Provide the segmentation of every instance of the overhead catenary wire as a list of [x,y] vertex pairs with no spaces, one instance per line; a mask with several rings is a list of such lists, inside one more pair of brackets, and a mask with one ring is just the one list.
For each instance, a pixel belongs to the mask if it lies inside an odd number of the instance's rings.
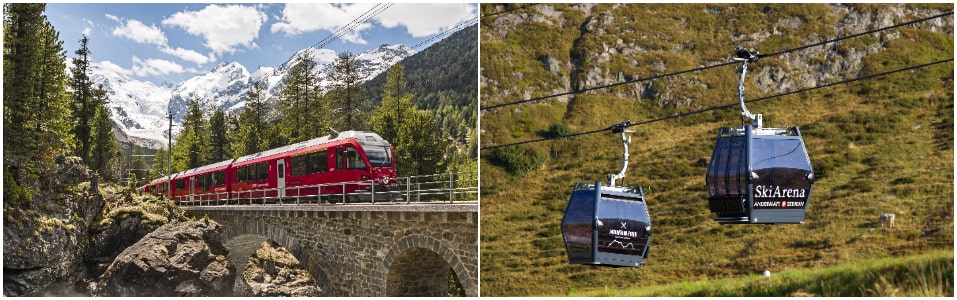
[[[736,63],[734,61],[730,61],[705,67],[701,67],[654,76],[615,83],[578,90],[521,100],[486,106],[481,107],[480,110],[484,110],[525,103],[537,101],[563,96],[578,94],[590,91],[608,88],[626,84],[648,81],[687,73],[696,72],[728,65]],[[768,54],[757,54],[759,58],[775,56],[793,52],[840,41],[865,35],[914,24],[950,15],[953,15],[953,11],[906,22],[850,35],[836,38],[789,49],[783,50]]]
[[[916,69],[953,61],[952,58],[932,62],[873,74],[835,82],[828,83],[808,88],[805,88],[744,101],[746,103],[752,103],[795,94],[819,89],[873,78]],[[681,113],[659,118],[638,122],[623,126],[624,128],[654,123],[688,116],[701,113],[739,106],[738,102],[728,104],[715,106],[702,109]],[[530,140],[505,144],[482,147],[481,150],[491,150],[499,148],[546,141],[596,133],[611,130],[614,125],[611,127],[553,137]]]

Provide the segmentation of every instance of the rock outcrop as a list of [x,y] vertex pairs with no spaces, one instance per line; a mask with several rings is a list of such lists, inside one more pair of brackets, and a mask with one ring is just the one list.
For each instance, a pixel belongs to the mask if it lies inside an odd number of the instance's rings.
[[[55,165],[42,170],[36,182],[25,184],[38,187],[39,191],[29,191],[29,198],[5,199],[3,206],[4,223],[3,228],[3,271],[5,296],[61,296],[82,294],[82,282],[87,276],[82,264],[84,251],[90,242],[85,230],[105,203],[97,190],[89,185],[90,175],[78,157],[62,157],[55,158]],[[6,169],[15,173],[16,165]]]
[[253,296],[268,296],[272,297],[283,296],[299,297],[304,296],[321,296],[322,292],[316,282],[308,272],[301,267],[300,263],[292,254],[272,240],[264,241],[250,258],[244,269],[243,276],[245,281],[252,289]]
[[102,276],[90,286],[90,295],[97,296],[231,296],[236,272],[233,264],[226,259],[227,251],[220,240],[221,225],[209,220],[202,221],[174,222],[158,228],[133,245],[125,249],[113,262]]

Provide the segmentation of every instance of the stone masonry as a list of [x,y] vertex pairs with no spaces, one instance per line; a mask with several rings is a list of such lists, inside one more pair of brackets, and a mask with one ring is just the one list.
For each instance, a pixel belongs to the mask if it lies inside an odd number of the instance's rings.
[[478,296],[478,204],[416,204],[409,205],[245,206],[184,207],[184,211],[198,219],[207,216],[223,225],[222,240],[226,242],[239,235],[256,234],[274,240],[294,254],[317,281],[327,296],[447,296],[449,267],[459,280],[467,296]]

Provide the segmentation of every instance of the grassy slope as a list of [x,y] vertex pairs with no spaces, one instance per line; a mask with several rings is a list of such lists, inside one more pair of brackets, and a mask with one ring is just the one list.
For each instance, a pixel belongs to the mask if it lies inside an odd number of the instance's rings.
[[773,274],[768,278],[755,274],[740,278],[680,282],[666,285],[641,288],[630,288],[619,290],[600,290],[581,293],[569,293],[569,296],[707,296],[719,297],[738,296],[823,296],[827,297],[840,296],[907,296],[938,297],[953,296],[954,253],[950,251],[935,251],[930,253],[900,258],[873,259],[818,269],[788,270]]
[[[694,166],[698,158],[710,156],[716,127],[739,125],[737,109],[725,110],[635,127],[627,183],[645,186],[655,229],[647,267],[609,269],[567,264],[559,224],[573,183],[600,180],[620,167],[620,143],[613,134],[596,134],[530,145],[531,149],[550,155],[544,166],[519,177],[484,159],[482,165],[481,295],[563,295],[567,292],[652,286],[684,281],[740,277],[766,269],[776,272],[795,269],[818,268],[876,258],[909,256],[937,249],[953,249],[953,63],[776,99],[748,105],[751,111],[764,114],[766,127],[800,126],[818,179],[804,225],[781,225],[721,226],[709,219],[704,181],[705,167]],[[589,131],[626,120],[639,121],[735,101],[736,77],[730,66],[697,73],[694,77],[712,88],[680,95],[695,100],[694,107],[661,107],[651,100],[617,98],[607,93],[580,94],[567,104],[555,100],[482,112],[483,141],[502,143],[540,138],[552,124],[565,123],[574,131]],[[546,94],[549,87],[534,89],[535,80],[551,83],[556,79],[536,79],[537,58],[544,53],[558,57],[574,42],[574,35],[557,29],[553,49],[521,51],[523,43],[534,44],[535,28],[528,26],[501,39],[486,41],[483,26],[482,63],[485,74],[502,82],[515,81],[514,72],[526,71],[523,83],[509,83],[530,90],[533,97]],[[865,74],[953,57],[952,36],[905,29],[901,39],[889,42],[887,50],[865,58]],[[699,42],[698,49],[728,48],[720,30],[708,39],[690,32],[688,38]],[[684,52],[678,61],[704,62],[704,57],[721,58],[728,54]],[[897,228],[882,228],[875,222],[879,213],[897,213]],[[772,37],[757,47],[767,52],[796,44]],[[685,10],[664,6],[656,16],[666,19]],[[762,6],[737,7],[740,14],[760,14]],[[699,20],[701,27],[722,26],[728,20]],[[762,64],[777,63],[768,58],[752,66],[751,73],[758,74]],[[666,67],[669,72],[697,66],[678,63]],[[769,94],[749,86],[748,99]],[[507,56],[516,67],[504,69],[496,64],[506,60]],[[655,25],[668,34],[675,30],[666,22]],[[483,105],[515,99],[483,99]],[[822,25],[808,20],[812,32]],[[665,72],[647,70],[644,77]],[[836,17],[819,18],[824,23]]]

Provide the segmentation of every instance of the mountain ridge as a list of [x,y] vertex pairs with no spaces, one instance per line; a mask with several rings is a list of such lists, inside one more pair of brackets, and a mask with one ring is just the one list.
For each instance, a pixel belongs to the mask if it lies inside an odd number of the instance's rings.
[[[238,115],[244,107],[243,97],[255,81],[263,81],[266,85],[267,99],[272,98],[281,89],[282,81],[288,73],[289,67],[297,62],[298,55],[294,55],[286,62],[276,67],[260,66],[251,73],[240,63],[233,61],[225,61],[218,64],[208,71],[178,83],[165,82],[159,85],[146,81],[137,80],[128,75],[106,67],[98,62],[94,62],[90,72],[94,85],[103,85],[110,99],[108,106],[117,129],[121,130],[123,134],[115,133],[120,142],[130,142],[150,148],[165,147],[167,142],[165,134],[169,124],[166,118],[167,106],[174,116],[173,131],[174,137],[186,111],[186,102],[193,97],[200,97],[202,106],[213,109],[222,109],[228,113]],[[359,73],[365,82],[388,69],[391,65],[417,52],[402,44],[383,44],[376,48],[355,55],[360,65]],[[320,86],[327,87],[332,83],[328,79],[332,64],[338,56],[333,50],[308,47],[296,53],[313,52],[313,60],[317,62],[315,70],[320,81]]]

